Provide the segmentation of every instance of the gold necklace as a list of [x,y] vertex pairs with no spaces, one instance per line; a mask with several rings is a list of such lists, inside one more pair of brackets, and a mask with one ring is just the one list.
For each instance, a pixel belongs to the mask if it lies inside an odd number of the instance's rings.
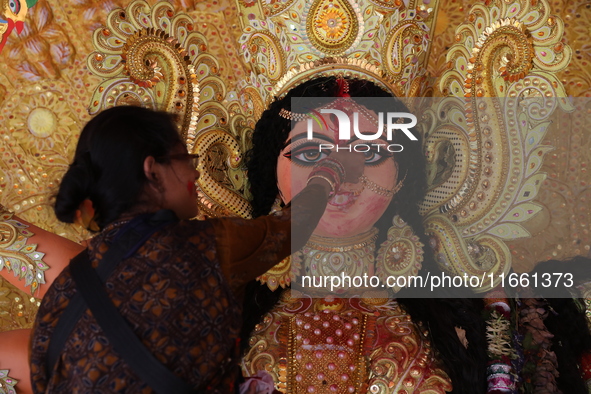
[[363,248],[373,244],[375,249],[375,243],[379,231],[375,227],[367,232],[350,237],[343,238],[323,237],[325,236],[312,235],[306,245],[312,249],[328,252],[344,252]]
[[378,228],[373,228],[367,232],[353,237],[341,238],[332,238],[317,236],[313,235],[306,245],[297,253],[292,256],[292,263],[296,264],[300,272],[317,278],[345,274],[351,276],[361,276],[365,273],[369,272],[375,266],[375,243],[378,233]]

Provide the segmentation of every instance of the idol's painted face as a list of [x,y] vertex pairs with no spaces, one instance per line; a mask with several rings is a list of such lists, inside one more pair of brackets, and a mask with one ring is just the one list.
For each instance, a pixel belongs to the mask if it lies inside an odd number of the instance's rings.
[[[278,185],[283,201],[287,202],[305,187],[309,175],[316,163],[325,157],[339,145],[339,149],[350,146],[354,150],[365,153],[364,175],[372,182],[389,191],[396,187],[397,169],[393,154],[386,149],[388,143],[385,138],[385,133],[379,138],[370,141],[353,138],[348,141],[338,141],[338,120],[333,116],[324,113],[321,118],[325,121],[313,122],[313,139],[307,139],[307,120],[298,122],[290,133],[285,149],[280,152],[277,169]],[[349,237],[369,231],[383,214],[391,202],[392,196],[381,195],[360,183],[344,183],[336,195],[329,200],[327,208],[314,234],[327,237]],[[358,121],[360,133],[376,135],[377,127],[377,115],[372,111],[366,111],[367,116],[360,116]],[[323,148],[331,144],[333,149]],[[350,113],[351,123],[354,118]]]

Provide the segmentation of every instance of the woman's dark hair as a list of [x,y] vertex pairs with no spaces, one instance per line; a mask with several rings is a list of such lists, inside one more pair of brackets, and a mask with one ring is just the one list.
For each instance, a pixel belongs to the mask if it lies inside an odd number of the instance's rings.
[[165,162],[165,158],[175,146],[182,145],[182,141],[173,122],[170,114],[132,106],[121,106],[105,110],[88,122],[81,132],[73,161],[62,180],[56,197],[55,212],[59,220],[70,223],[74,221],[76,211],[85,199],[91,200],[96,214],[94,220],[101,229],[128,211],[138,203],[147,180],[143,168],[144,160],[149,156],[155,157],[158,161]]
[[[419,299],[413,298],[398,298],[416,321],[421,321],[429,327],[434,344],[453,383],[455,393],[479,393],[486,391],[486,345],[484,322],[481,316],[482,300],[457,298]],[[279,116],[280,109],[292,110],[292,99],[305,98],[306,108],[317,108],[311,97],[338,97],[340,86],[335,77],[323,77],[305,83],[293,89],[283,99],[276,99],[262,115],[255,128],[253,135],[253,148],[247,153],[247,165],[254,217],[268,214],[279,191],[277,185],[277,160],[281,151],[285,147],[291,128],[291,121]],[[376,228],[390,228],[395,213],[411,226],[424,245],[429,245],[429,239],[425,232],[418,205],[426,193],[425,161],[421,141],[410,141],[402,134],[393,133],[395,140],[389,143],[401,142],[405,149],[393,155],[398,166],[398,183],[405,177],[403,187],[394,197],[390,205],[376,224]],[[279,299],[280,291],[272,292],[265,286],[253,282],[248,285],[245,309],[245,320],[242,343],[246,347],[249,334],[264,313],[268,312]],[[393,97],[388,93],[370,81],[348,79],[349,93],[357,102],[376,112],[409,112],[399,100],[396,108],[392,108],[392,100],[376,100],[366,101],[358,98]],[[431,272],[439,272],[431,248],[425,247],[422,275]],[[467,350],[459,341],[455,327],[465,328],[470,345]],[[387,235],[383,230],[377,239],[377,245],[384,241]],[[413,134],[419,138],[419,133],[413,129]],[[381,103],[390,106],[380,108]],[[404,296],[404,291],[398,294]]]

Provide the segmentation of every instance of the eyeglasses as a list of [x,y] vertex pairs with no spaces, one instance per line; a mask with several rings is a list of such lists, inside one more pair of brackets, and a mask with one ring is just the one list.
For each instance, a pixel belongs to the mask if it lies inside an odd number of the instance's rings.
[[187,161],[193,169],[197,168],[197,167],[199,160],[199,154],[181,153],[179,154],[171,154],[166,156],[165,158],[170,160],[174,160]]

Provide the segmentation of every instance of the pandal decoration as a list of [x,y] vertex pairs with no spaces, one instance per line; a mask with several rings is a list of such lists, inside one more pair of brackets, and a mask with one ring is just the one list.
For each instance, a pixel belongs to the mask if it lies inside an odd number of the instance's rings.
[[104,80],[95,90],[89,110],[92,115],[103,109],[118,105],[141,105],[177,114],[179,131],[186,142],[190,152],[199,154],[201,158],[198,167],[201,175],[198,181],[200,209],[202,216],[221,216],[234,215],[250,217],[250,210],[242,165],[243,154],[248,148],[249,136],[255,121],[253,108],[262,106],[250,101],[251,107],[243,106],[236,91],[228,92],[225,82],[220,77],[219,62],[208,50],[210,44],[205,36],[199,32],[190,16],[181,12],[176,12],[169,2],[162,1],[151,7],[145,0],[135,0],[124,9],[116,9],[109,14],[105,26],[95,30],[93,37],[95,51],[89,55],[87,62],[90,71]]
[[517,374],[513,364],[513,360],[518,357],[512,345],[511,312],[509,301],[502,290],[498,289],[490,292],[485,299],[485,311],[487,315],[486,322],[486,332],[488,345],[488,349],[489,364],[487,370],[487,384],[488,382],[487,394],[516,393],[516,386]]
[[[238,39],[245,61],[253,70],[238,92],[230,91],[219,77],[216,60],[208,52],[207,39],[194,28],[190,18],[164,1],[151,6],[139,0],[111,13],[105,26],[94,33],[95,52],[88,59],[89,70],[106,80],[96,89],[90,112],[128,102],[169,110],[179,114],[179,128],[189,148],[207,159],[200,162],[200,205],[206,216],[232,215],[250,216],[242,160],[257,114],[275,97],[281,97],[298,84],[320,76],[341,76],[370,80],[401,98],[418,97],[433,93],[442,96],[423,116],[425,150],[431,174],[429,191],[421,207],[428,233],[433,239],[439,265],[449,272],[461,275],[501,274],[510,272],[511,258],[506,241],[531,235],[521,224],[542,210],[533,200],[546,175],[538,172],[549,146],[541,144],[551,115],[556,109],[571,110],[560,81],[553,75],[567,66],[571,53],[567,45],[558,45],[563,35],[563,22],[551,14],[548,1],[491,1],[474,5],[467,21],[457,28],[456,41],[447,54],[448,69],[434,86],[428,86],[424,66],[428,55],[437,4],[351,0],[292,0],[281,4],[237,1],[243,34]],[[271,274],[262,277],[272,281],[271,288],[290,284],[283,268],[279,275]],[[481,292],[495,288],[496,282],[487,281]],[[454,156],[442,154],[447,148],[453,148]]]
[[[466,22],[457,29],[456,41],[447,54],[448,68],[439,81],[439,89],[443,95],[452,97],[441,100],[426,117],[431,125],[426,134],[426,152],[433,169],[445,147],[453,147],[456,153],[448,175],[434,182],[422,205],[427,231],[437,239],[436,256],[444,270],[461,275],[499,274],[508,272],[511,265],[511,256],[505,242],[531,235],[521,224],[541,210],[540,206],[532,202],[547,174],[538,172],[544,156],[552,147],[540,144],[548,127],[550,114],[557,109],[572,110],[561,83],[553,74],[565,68],[570,58],[570,49],[559,44],[564,31],[562,21],[551,15],[548,1],[523,2],[488,1],[474,6]],[[496,286],[496,282],[480,289],[484,292]]]
[[[433,237],[438,261],[443,269],[454,274],[480,276],[491,273],[495,279],[511,269],[511,257],[506,241],[530,235],[521,224],[540,211],[541,207],[531,201],[537,194],[545,175],[538,173],[544,154],[552,148],[540,144],[548,125],[548,118],[556,108],[571,110],[570,104],[566,99],[562,85],[553,74],[567,66],[571,49],[559,43],[563,34],[563,22],[551,15],[548,1],[523,2],[489,1],[474,6],[469,18],[458,30],[455,44],[448,52],[448,68],[434,88],[442,96],[424,115],[425,150],[432,173],[444,176],[429,178],[430,189],[421,207],[428,234]],[[429,53],[430,33],[437,7],[430,9],[417,3],[332,0],[307,1],[291,1],[276,9],[258,2],[240,3],[242,13],[243,33],[239,40],[246,61],[254,65],[249,83],[258,87],[261,96],[267,103],[305,81],[321,76],[342,76],[370,80],[401,98],[424,95],[432,89],[426,85],[423,65]],[[490,281],[478,291],[485,292],[495,287],[497,281]],[[456,154],[448,158],[440,153],[451,146]],[[483,97],[507,99],[483,101]],[[438,172],[442,161],[447,168]],[[544,110],[535,112],[539,104]]]
[[[466,21],[456,30],[455,43],[447,52],[447,69],[434,86],[428,85],[424,65],[428,56],[438,4],[397,1],[359,0],[289,0],[285,2],[260,2],[237,0],[242,27],[239,43],[245,59],[253,71],[240,87],[241,93],[228,92],[216,69],[216,59],[208,55],[207,40],[194,29],[188,15],[174,11],[171,5],[162,1],[151,7],[143,0],[135,0],[124,10],[112,11],[105,27],[95,31],[94,43],[97,50],[89,59],[89,70],[106,80],[97,88],[90,112],[128,102],[175,111],[179,116],[179,128],[190,150],[208,158],[200,163],[200,206],[209,217],[233,214],[248,217],[250,212],[241,164],[255,120],[266,104],[304,82],[320,76],[339,76],[370,80],[398,97],[442,96],[423,116],[423,134],[429,169],[430,188],[421,208],[428,234],[432,237],[436,257],[443,270],[459,275],[508,274],[512,261],[506,241],[531,235],[521,224],[538,214],[542,207],[533,202],[546,175],[539,172],[544,156],[552,147],[541,144],[554,110],[572,110],[556,74],[567,66],[572,52],[561,41],[565,29],[561,20],[552,14],[547,0],[524,1],[488,0],[473,6]],[[301,383],[286,361],[276,360],[269,351],[270,344],[258,336],[263,330],[276,337],[286,336],[291,347],[286,352],[297,361],[297,332],[281,333],[273,327],[276,317],[267,316],[251,341],[253,353],[244,366],[253,373],[275,367],[280,390]],[[508,356],[505,316],[490,315],[489,326],[491,357]],[[318,312],[344,310],[339,301],[314,301],[314,306],[301,299],[283,311],[291,313],[309,310],[310,328]],[[507,360],[489,369],[489,390],[511,390],[511,371]],[[259,278],[273,289],[290,285],[289,259]],[[393,392],[390,385],[403,379],[377,378],[379,382],[366,387],[371,393]],[[387,364],[393,360],[388,356],[371,371],[403,370]],[[479,291],[488,292],[498,284],[488,282]],[[438,378],[438,390],[445,390],[445,378]]]

